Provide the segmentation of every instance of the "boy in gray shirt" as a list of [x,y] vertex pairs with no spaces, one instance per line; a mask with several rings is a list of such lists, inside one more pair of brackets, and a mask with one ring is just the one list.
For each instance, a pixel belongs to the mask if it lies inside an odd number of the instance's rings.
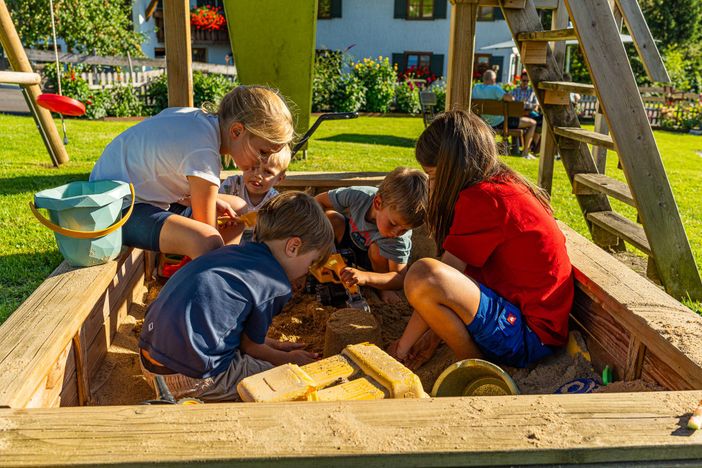
[[400,298],[396,291],[402,289],[411,249],[411,229],[423,225],[428,194],[427,176],[421,171],[400,166],[387,175],[379,187],[352,187],[335,189],[316,196],[317,201],[323,206],[335,232],[335,242],[338,249],[351,249],[355,256],[355,265],[342,271],[341,279],[349,286],[354,284],[373,287],[379,290],[381,298],[387,302],[394,302]]

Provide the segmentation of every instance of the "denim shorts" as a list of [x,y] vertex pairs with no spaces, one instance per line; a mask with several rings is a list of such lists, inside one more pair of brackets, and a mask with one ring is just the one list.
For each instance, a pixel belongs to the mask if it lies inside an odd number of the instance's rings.
[[470,334],[488,361],[503,364],[514,367],[526,367],[552,354],[555,349],[543,344],[539,338],[526,323],[519,308],[509,302],[490,289],[480,283],[481,296],[479,306],[474,319],[467,327]]
[[[176,215],[180,215],[190,217],[192,212],[191,208],[178,204],[172,204],[168,210],[146,203],[136,203],[134,207],[131,217],[122,227],[122,241],[123,245],[153,251],[160,251],[160,233],[164,223],[169,216]],[[128,208],[123,210],[123,216],[128,210]]]

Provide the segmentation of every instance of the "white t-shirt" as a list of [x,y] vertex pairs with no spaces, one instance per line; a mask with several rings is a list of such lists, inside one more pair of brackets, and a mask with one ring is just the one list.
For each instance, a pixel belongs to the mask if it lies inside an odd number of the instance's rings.
[[243,179],[243,175],[235,175],[229,177],[223,181],[219,189],[219,193],[235,195],[243,199],[246,203],[249,211],[258,211],[266,201],[276,196],[279,192],[274,188],[270,188],[261,201],[256,205],[251,201]]
[[186,176],[195,176],[206,180],[219,187],[222,164],[219,150],[221,146],[218,118],[195,108],[168,108],[157,115],[143,121],[120,134],[107,146],[91,171],[90,180],[112,179],[133,183],[135,191],[137,203],[149,203],[167,210],[169,205],[189,196],[191,190]]

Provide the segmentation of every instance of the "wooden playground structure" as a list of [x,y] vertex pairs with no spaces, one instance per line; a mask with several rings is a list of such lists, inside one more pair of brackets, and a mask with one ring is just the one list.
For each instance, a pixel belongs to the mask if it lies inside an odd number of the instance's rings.
[[[0,327],[0,464],[21,465],[188,463],[277,463],[299,466],[331,464],[342,466],[533,465],[617,462],[626,463],[691,463],[702,458],[702,436],[685,429],[687,419],[702,396],[702,318],[588,240],[560,222],[575,271],[576,295],[571,326],[584,334],[596,368],[610,365],[622,381],[642,379],[665,388],[665,392],[355,401],[328,403],[240,403],[187,406],[91,406],[92,382],[130,305],[141,296],[151,267],[143,251],[127,248],[115,262],[77,270],[62,264]],[[626,241],[645,251],[670,295],[701,298],[700,278],[631,71],[617,32],[625,20],[650,73],[662,73],[635,0],[452,0],[447,106],[469,108],[475,24],[478,6],[500,6],[517,42],[535,63],[526,64],[551,133],[546,144],[560,154],[596,244],[617,250]],[[165,0],[166,39],[169,43],[169,104],[192,105],[187,1]],[[314,191],[349,185],[377,185],[383,174],[335,173],[291,173],[282,188]],[[594,87],[562,82],[556,41],[577,36],[587,59]],[[582,130],[566,96],[570,91],[597,93],[603,116],[595,133]],[[629,184],[615,184],[599,170],[603,153],[599,148],[616,151]],[[621,221],[612,210],[607,196],[628,200],[637,207],[642,225]],[[554,31],[542,31],[536,7],[554,9]],[[542,155],[542,182],[547,178],[548,162]],[[9,20],[0,12],[3,29]],[[594,157],[586,143],[595,145]]]

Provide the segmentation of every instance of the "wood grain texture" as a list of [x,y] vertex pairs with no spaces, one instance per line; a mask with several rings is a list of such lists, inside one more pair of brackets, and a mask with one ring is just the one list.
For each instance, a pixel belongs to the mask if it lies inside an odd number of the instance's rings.
[[609,135],[605,135],[582,128],[578,127],[554,127],[554,133],[560,137],[588,144],[605,147],[614,151],[616,151],[613,140]]
[[638,224],[615,212],[611,211],[595,212],[587,214],[588,220],[605,230],[621,238],[648,255],[651,255],[651,249],[643,228]]
[[450,17],[450,29],[446,89],[446,97],[445,110],[460,109],[470,109],[475,46],[475,37],[479,4],[477,0],[450,0],[452,5]]
[[517,37],[518,41],[563,41],[577,38],[577,37],[573,28],[566,28],[564,29],[556,29],[541,31],[536,31],[519,33]]
[[167,51],[166,59],[168,86],[168,107],[193,107],[193,99],[192,57],[191,46],[190,9],[188,0],[164,0],[164,7],[165,46]]
[[26,72],[0,71],[0,83],[8,83],[22,85],[39,85],[41,81],[41,77],[38,73]]
[[592,193],[592,191],[604,193],[629,205],[635,207],[636,205],[628,185],[624,182],[607,176],[603,174],[577,174],[574,179],[574,193]]

